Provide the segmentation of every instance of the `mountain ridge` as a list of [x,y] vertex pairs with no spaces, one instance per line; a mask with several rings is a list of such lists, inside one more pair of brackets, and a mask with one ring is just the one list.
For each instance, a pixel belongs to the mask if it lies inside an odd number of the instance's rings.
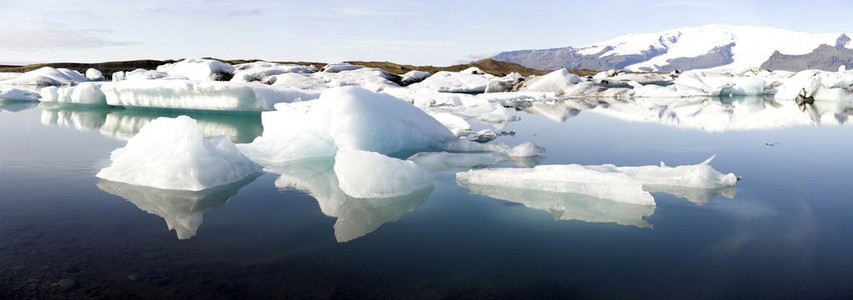
[[[809,68],[832,70],[843,64],[853,63],[853,46],[847,33],[805,33],[768,27],[711,24],[699,27],[686,27],[653,33],[627,34],[607,41],[576,47],[506,51],[491,57],[496,60],[511,62],[535,69],[555,69],[559,68],[605,70],[612,69],[625,69],[631,71],[644,71],[665,72],[673,70],[710,69],[737,71],[752,67],[771,67],[776,69],[795,70]],[[831,51],[827,48],[815,53],[822,44],[838,50]]]

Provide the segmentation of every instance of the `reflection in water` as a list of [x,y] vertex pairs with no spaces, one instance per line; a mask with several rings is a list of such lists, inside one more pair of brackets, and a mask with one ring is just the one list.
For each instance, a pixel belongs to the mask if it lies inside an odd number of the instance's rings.
[[0,99],[0,112],[16,112],[21,111],[32,108],[38,106],[38,102],[28,101],[24,101],[4,99]]
[[393,222],[422,204],[432,192],[433,187],[420,190],[408,195],[398,197],[373,199],[354,198],[347,195],[339,188],[337,176],[334,171],[334,159],[318,159],[316,160],[306,160],[275,166],[271,170],[282,175],[274,182],[277,187],[283,189],[296,189],[306,192],[317,200],[321,210],[325,215],[337,218],[334,228],[336,240],[340,242],[346,242],[358,238],[376,230],[384,223]]
[[582,111],[589,111],[632,122],[654,122],[673,127],[697,129],[710,132],[776,129],[784,127],[832,124],[846,124],[853,112],[853,103],[841,101],[815,101],[811,103],[798,103],[794,101],[777,101],[760,97],[692,97],[690,98],[640,98],[627,102],[616,99],[574,99],[540,103],[535,103],[524,110],[529,113],[539,114],[558,122],[563,122]]
[[124,140],[128,139],[136,134],[147,123],[159,117],[168,117],[172,118],[182,115],[187,115],[195,119],[202,130],[205,138],[223,135],[227,136],[235,143],[249,143],[261,134],[263,130],[260,115],[222,115],[186,112],[131,110],[119,108],[100,108],[80,106],[63,106],[59,105],[43,109],[41,121],[44,125],[68,126],[80,130],[93,130],[98,129],[104,135]]
[[556,220],[577,220],[586,222],[605,223],[615,223],[620,225],[633,226],[641,228],[653,228],[652,224],[648,223],[645,219],[653,214],[655,209],[655,205],[645,205],[622,203],[585,195],[570,193],[563,193],[488,185],[470,184],[458,181],[459,185],[468,189],[474,194],[484,195],[493,198],[519,203],[531,208],[550,212]]
[[687,200],[700,206],[721,195],[729,199],[733,199],[737,192],[736,187],[732,186],[709,189],[658,185],[644,185],[643,190],[653,193],[662,192]]
[[142,210],[161,217],[165,219],[169,230],[175,230],[179,239],[188,239],[196,235],[197,230],[203,222],[203,213],[221,207],[244,186],[255,180],[261,174],[255,174],[237,182],[196,192],[189,191],[165,190],[105,180],[101,180],[97,185],[103,191],[126,199]]

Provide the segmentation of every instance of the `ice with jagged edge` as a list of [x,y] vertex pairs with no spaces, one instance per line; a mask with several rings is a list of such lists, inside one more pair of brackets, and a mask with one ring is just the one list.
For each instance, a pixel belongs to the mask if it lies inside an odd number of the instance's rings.
[[96,175],[100,179],[162,189],[198,191],[235,182],[260,171],[259,166],[241,154],[231,141],[225,135],[205,140],[202,132],[194,119],[186,116],[180,116],[176,118],[159,118],[152,121],[142,128],[137,135],[130,139],[124,147],[115,150],[110,154],[111,165],[100,170]]
[[578,194],[625,203],[645,205],[655,205],[654,198],[645,190],[643,186],[655,186],[678,187],[697,189],[714,189],[734,186],[739,178],[731,173],[723,174],[710,167],[710,161],[715,157],[714,156],[699,164],[674,167],[665,166],[662,162],[660,166],[620,167],[611,164],[594,166],[572,165],[542,165],[529,169],[510,168],[473,170],[457,174],[457,181],[463,184],[474,185],[485,185],[536,190],[541,191]]
[[318,100],[278,105],[277,111],[262,113],[262,120],[264,127],[263,135],[250,144],[239,146],[249,157],[267,164],[314,157],[330,157],[335,155],[338,149],[362,150],[388,154],[404,150],[433,148],[456,139],[452,132],[440,123],[419,109],[406,102],[392,96],[373,92],[357,87],[343,87],[324,91]]
[[180,76],[192,80],[220,80],[230,76],[235,72],[235,67],[229,64],[215,60],[194,58],[187,58],[178,62],[158,66],[155,71],[166,73],[172,76]]
[[42,88],[40,92],[40,102],[53,102],[67,104],[82,104],[103,106],[107,105],[105,94],[101,90],[101,86],[105,83],[101,82],[86,82],[71,86],[51,86]]
[[315,99],[319,96],[319,92],[274,87],[253,83],[180,80],[125,80],[105,83],[100,86],[100,91],[105,95],[106,103],[115,106],[167,109],[206,110],[225,111],[271,111],[276,103]]
[[178,239],[182,240],[191,238],[196,235],[198,229],[203,222],[203,213],[214,210],[222,206],[238,193],[241,188],[254,180],[260,174],[256,174],[239,181],[226,185],[199,191],[165,190],[104,180],[97,183],[98,188],[106,192],[123,198],[134,204],[141,210],[158,216],[164,219],[169,230],[175,230]]

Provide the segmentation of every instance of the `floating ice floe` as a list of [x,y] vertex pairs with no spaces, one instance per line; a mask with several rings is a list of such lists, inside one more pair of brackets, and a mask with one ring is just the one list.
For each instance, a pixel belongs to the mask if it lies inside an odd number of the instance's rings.
[[191,238],[196,235],[198,229],[203,222],[203,213],[214,210],[222,206],[238,193],[241,188],[254,180],[258,175],[253,175],[237,182],[201,191],[189,191],[165,190],[104,180],[97,183],[98,188],[108,193],[124,198],[145,212],[156,215],[164,219],[169,230],[175,230],[178,239],[182,240]]
[[338,242],[346,242],[363,236],[378,229],[382,225],[389,222],[394,222],[423,203],[433,190],[432,186],[414,192],[410,194],[388,198],[356,198],[349,196],[341,190],[337,175],[332,167],[336,164],[333,159],[328,158],[317,160],[304,160],[297,162],[280,165],[270,168],[270,171],[282,174],[275,182],[276,187],[283,189],[297,189],[305,192],[317,200],[321,210],[325,215],[337,218],[334,225],[335,237]]
[[53,102],[69,104],[78,104],[99,105],[103,106],[107,105],[106,98],[100,88],[104,82],[85,82],[72,86],[59,86],[61,87],[51,86],[42,88],[40,92],[41,102]]
[[331,73],[336,73],[344,71],[348,71],[360,69],[366,67],[359,65],[354,65],[347,63],[331,63],[326,65],[320,69],[320,72]]
[[363,150],[387,154],[405,150],[429,149],[457,139],[446,127],[419,109],[406,102],[392,96],[373,92],[357,87],[344,87],[324,91],[318,100],[276,105],[277,111],[262,113],[262,121],[265,127],[263,135],[250,144],[240,146],[244,153],[256,160],[262,161],[266,164],[315,157],[334,156],[338,149]]
[[128,72],[120,71],[113,73],[112,78],[113,82],[128,80],[132,81],[139,80],[171,79],[189,80],[188,78],[183,76],[170,76],[168,73],[151,70],[141,69],[137,69]]
[[41,67],[42,68],[13,76],[5,76],[4,80],[0,81],[0,84],[9,85],[26,85],[49,86],[73,85],[83,82],[90,81],[87,77],[76,71],[64,68]]
[[338,151],[335,157],[334,171],[338,178],[340,188],[348,195],[355,198],[387,198],[407,195],[434,185],[432,175],[426,170],[411,161],[402,160],[386,156],[378,153],[358,150],[342,150]]
[[401,82],[407,85],[423,81],[424,80],[430,76],[429,72],[413,70],[401,75]]
[[85,73],[85,76],[91,81],[104,81],[105,77],[102,72],[98,70],[93,68],[89,68]]
[[719,74],[709,75],[702,71],[694,70],[692,71],[687,71],[678,76],[673,82],[677,91],[688,95],[705,96],[759,96],[765,94],[765,87],[766,83],[763,79],[751,76],[730,76]]
[[495,77],[492,75],[481,75],[468,73],[439,71],[420,82],[411,85],[408,87],[415,89],[423,88],[435,91],[442,92],[467,93],[484,93],[488,84],[490,79]]
[[115,82],[104,83],[100,89],[105,95],[107,104],[115,106],[170,109],[208,110],[223,111],[261,111],[272,110],[275,103],[314,99],[319,96],[319,92],[274,87],[252,83],[175,80],[151,80],[133,81],[127,80]]
[[233,65],[214,60],[194,58],[187,58],[183,60],[175,63],[162,65],[157,67],[156,71],[167,73],[171,76],[182,76],[192,80],[225,80],[230,79],[235,69]]
[[525,79],[517,89],[517,91],[551,92],[557,95],[564,95],[568,89],[582,81],[578,75],[569,73],[566,69],[560,69],[542,76],[533,76]]
[[266,78],[275,75],[288,73],[307,74],[314,73],[317,69],[313,66],[291,65],[286,65],[274,63],[260,62],[254,62],[252,63],[248,63],[235,65],[235,70],[232,79],[229,81],[238,82],[246,82],[261,81]]
[[787,79],[783,79],[781,85],[777,88],[776,99],[784,100],[811,101],[853,101],[853,74],[846,72],[829,72],[814,70],[806,70],[797,73]]
[[709,164],[713,157],[697,165],[667,167],[662,162],[661,166],[619,167],[612,165],[589,166],[575,165],[543,165],[528,169],[518,169],[514,168],[473,170],[457,174],[457,180],[463,185],[484,185],[535,190],[548,192],[577,194],[626,203],[646,205],[655,205],[654,198],[643,188],[647,186],[658,187],[678,187],[698,189],[714,189],[735,186],[738,179],[733,173],[723,174],[713,169]]
[[111,154],[111,165],[101,170],[95,176],[107,180],[162,189],[197,191],[236,182],[261,170],[259,166],[241,154],[231,141],[225,135],[204,140],[202,131],[194,120],[186,116],[180,116],[176,118],[159,118],[149,123],[139,131],[137,135],[130,139],[124,147],[114,150]]
[[15,88],[11,88],[9,89],[0,89],[0,99],[12,100],[31,101],[38,101],[42,96],[38,93],[33,92]]

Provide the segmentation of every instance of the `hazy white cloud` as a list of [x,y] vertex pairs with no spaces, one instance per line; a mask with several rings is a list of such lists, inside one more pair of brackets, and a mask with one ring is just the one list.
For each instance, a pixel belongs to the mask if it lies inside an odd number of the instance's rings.
[[54,30],[47,29],[43,30],[6,30],[0,31],[0,49],[5,50],[28,51],[53,50],[60,49],[73,49],[94,48],[114,46],[121,46],[137,44],[132,42],[114,41],[99,37],[99,35],[108,32],[103,30]]

